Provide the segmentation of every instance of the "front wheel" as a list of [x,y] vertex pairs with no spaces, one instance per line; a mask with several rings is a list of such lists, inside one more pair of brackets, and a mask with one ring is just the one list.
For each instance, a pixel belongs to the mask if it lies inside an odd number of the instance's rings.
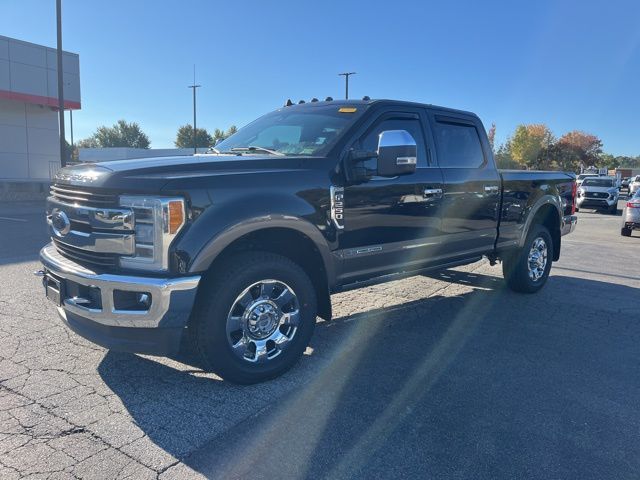
[[513,291],[524,293],[535,293],[544,286],[549,276],[553,255],[553,245],[550,233],[544,225],[534,225],[531,229],[523,246],[507,255],[503,260],[503,274],[507,284]]
[[313,284],[303,269],[286,257],[266,252],[248,252],[234,256],[218,266],[215,277],[204,284],[199,296],[190,327],[195,348],[205,369],[213,371],[232,383],[252,384],[276,377],[292,367],[303,354],[314,331],[317,311],[317,300]]
[[623,227],[621,230],[621,235],[627,237],[631,236],[632,232],[633,231],[629,228]]

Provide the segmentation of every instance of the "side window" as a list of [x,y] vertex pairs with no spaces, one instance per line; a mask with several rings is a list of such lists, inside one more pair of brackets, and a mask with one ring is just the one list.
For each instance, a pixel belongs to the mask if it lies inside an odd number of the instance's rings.
[[[417,148],[417,167],[428,167],[428,162],[425,141],[420,121],[418,119],[404,118],[389,118],[374,125],[360,140],[360,148],[367,151],[376,151],[377,149],[379,136],[381,132],[388,130],[405,130],[410,133],[416,142]],[[372,159],[364,162],[364,166],[369,170],[377,170],[377,159]]]
[[439,166],[443,168],[451,167],[458,168],[479,168],[484,162],[484,157],[479,136],[476,128],[472,125],[436,121],[434,131],[436,139],[436,144],[438,156]]

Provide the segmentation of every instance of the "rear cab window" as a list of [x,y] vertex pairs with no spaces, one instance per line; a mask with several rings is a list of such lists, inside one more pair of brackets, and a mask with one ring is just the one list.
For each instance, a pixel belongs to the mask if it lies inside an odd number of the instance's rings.
[[442,168],[481,168],[486,162],[480,137],[476,127],[472,122],[465,119],[446,116],[447,117],[436,115],[433,124],[433,129],[439,166]]

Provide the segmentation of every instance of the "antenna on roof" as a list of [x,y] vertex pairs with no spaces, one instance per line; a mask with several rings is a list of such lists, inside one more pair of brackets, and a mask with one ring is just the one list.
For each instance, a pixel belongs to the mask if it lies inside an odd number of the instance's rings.
[[287,107],[293,105],[293,101],[292,103],[291,99],[288,99],[285,103],[285,105],[283,106]]
[[370,99],[370,97],[366,95],[361,99],[364,101],[369,101]]

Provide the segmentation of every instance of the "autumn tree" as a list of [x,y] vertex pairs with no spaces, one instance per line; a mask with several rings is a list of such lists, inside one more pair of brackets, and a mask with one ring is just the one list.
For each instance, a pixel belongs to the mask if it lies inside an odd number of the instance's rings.
[[543,124],[531,124],[527,125],[518,125],[513,135],[510,140],[510,153],[513,160],[522,167],[527,168],[540,169],[549,168],[550,158],[550,147],[554,142],[554,136],[548,127]]
[[559,138],[554,147],[554,153],[555,159],[560,169],[570,171],[578,171],[581,166],[597,166],[601,163],[602,147],[602,142],[597,136],[580,131],[571,131]]
[[487,133],[488,140],[492,150],[495,151],[495,147],[494,142],[495,144],[496,124],[492,123],[490,128]]
[[112,127],[102,126],[98,128],[94,134],[87,138],[79,141],[77,144],[79,148],[98,148],[119,147],[142,148],[146,149],[150,147],[150,141],[147,135],[143,132],[138,123],[134,122],[129,123],[124,120],[119,120]]
[[[193,126],[189,124],[179,127],[174,144],[177,148],[193,148],[194,144],[193,131]],[[213,144],[214,140],[211,134],[204,128],[196,128],[196,148],[207,148]]]

